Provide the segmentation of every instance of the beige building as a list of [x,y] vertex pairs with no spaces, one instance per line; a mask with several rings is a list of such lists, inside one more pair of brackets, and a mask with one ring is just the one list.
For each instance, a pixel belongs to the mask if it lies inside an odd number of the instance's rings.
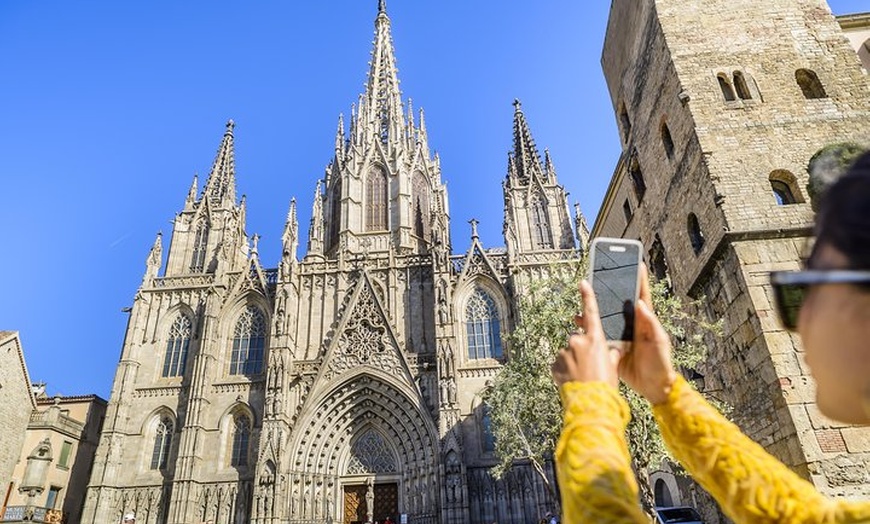
[[0,420],[3,420],[3,432],[0,441],[0,478],[3,482],[2,499],[0,506],[0,517],[16,489],[12,473],[18,462],[31,412],[37,405],[30,386],[30,382],[23,354],[21,342],[18,332],[10,331],[0,331]]
[[333,157],[322,180],[313,180],[313,209],[304,258],[296,259],[300,239],[295,199],[291,202],[282,240],[283,255],[276,269],[265,269],[258,253],[258,237],[245,234],[246,202],[236,198],[233,122],[229,122],[204,188],[195,180],[175,221],[164,264],[163,240],[159,235],[147,260],[145,276],[134,301],[87,497],[83,522],[105,524],[135,517],[136,524],[361,522],[406,516],[410,523],[521,523],[538,521],[554,504],[530,467],[521,464],[499,481],[489,473],[495,459],[486,409],[478,395],[511,352],[503,337],[513,326],[515,298],[532,275],[544,273],[553,262],[577,259],[576,224],[581,240],[588,235],[582,215],[570,217],[566,195],[548,153],[541,158],[518,101],[514,109],[514,145],[503,186],[505,206],[503,248],[484,248],[471,223],[471,246],[465,254],[452,254],[448,197],[437,155],[431,154],[423,112],[415,112],[401,99],[388,16],[381,0],[375,22],[374,46],[366,87],[346,122],[340,116],[334,144],[323,144]]
[[[814,387],[804,362],[798,337],[782,329],[772,308],[768,271],[799,268],[814,218],[806,193],[808,160],[825,145],[844,141],[870,145],[870,85],[860,60],[867,57],[867,14],[835,19],[824,0],[704,0],[613,0],[602,59],[623,148],[592,235],[637,238],[645,245],[651,270],[669,278],[678,295],[704,298],[703,311],[709,319],[724,319],[724,335],[712,342],[698,381],[708,393],[733,405],[733,419],[757,441],[829,496],[870,497],[870,430],[840,425],[823,418],[814,404]],[[654,476],[658,503],[700,503],[689,489],[681,489],[673,476],[662,473]],[[839,25],[850,32],[851,43]]]
[[48,398],[44,392],[45,385],[36,385],[37,407],[29,413],[29,418],[18,462],[11,477],[12,488],[4,514],[3,522],[62,522],[74,524],[80,522],[81,511],[106,408],[106,401],[94,395]]
[[837,19],[845,35],[849,41],[852,47],[858,55],[865,70],[870,71],[870,12],[840,16]]

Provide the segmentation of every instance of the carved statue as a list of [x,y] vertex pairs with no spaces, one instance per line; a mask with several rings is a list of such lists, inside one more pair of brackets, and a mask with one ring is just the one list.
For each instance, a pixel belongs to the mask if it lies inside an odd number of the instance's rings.
[[371,477],[366,480],[367,489],[365,494],[366,500],[366,508],[367,522],[373,522],[374,496],[374,481]]

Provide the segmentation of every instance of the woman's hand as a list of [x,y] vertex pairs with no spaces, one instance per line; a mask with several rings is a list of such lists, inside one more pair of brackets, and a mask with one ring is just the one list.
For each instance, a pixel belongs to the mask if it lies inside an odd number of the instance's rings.
[[619,351],[608,347],[600,320],[597,302],[590,284],[584,280],[579,287],[584,306],[584,314],[575,316],[575,323],[579,329],[568,338],[568,346],[560,351],[551,369],[555,382],[559,386],[569,381],[590,382],[606,382],[614,387],[618,386],[618,377]]
[[630,351],[621,356],[618,367],[620,379],[653,404],[659,404],[665,402],[677,375],[671,361],[671,345],[670,338],[653,312],[649,280],[646,268],[642,264],[641,271],[640,298],[635,308],[634,340]]

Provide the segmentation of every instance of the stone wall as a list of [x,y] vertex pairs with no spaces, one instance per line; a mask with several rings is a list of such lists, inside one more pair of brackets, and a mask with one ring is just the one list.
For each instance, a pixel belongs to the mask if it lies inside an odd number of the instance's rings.
[[[6,496],[7,489],[15,489],[21,479],[13,477],[13,470],[18,462],[25,436],[25,430],[29,421],[31,412],[35,405],[23,356],[20,339],[17,332],[7,331],[0,331],[0,420],[4,420],[3,436],[0,440],[0,479],[4,479],[2,496]],[[9,483],[16,483],[15,487],[10,487]]]

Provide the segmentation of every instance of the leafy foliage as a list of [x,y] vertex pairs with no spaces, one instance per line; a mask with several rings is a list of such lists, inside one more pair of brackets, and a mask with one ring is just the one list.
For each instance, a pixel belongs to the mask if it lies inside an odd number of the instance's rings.
[[[483,396],[490,409],[491,429],[496,440],[495,451],[499,461],[494,473],[499,476],[509,469],[515,461],[529,461],[549,486],[543,467],[552,457],[562,427],[562,414],[558,391],[551,377],[550,367],[559,349],[565,344],[568,334],[574,329],[573,317],[580,302],[578,282],[586,273],[584,260],[575,265],[551,266],[545,278],[531,278],[518,305],[519,322],[509,339],[510,357]],[[673,360],[677,368],[686,371],[693,370],[706,356],[705,336],[717,334],[721,326],[700,320],[690,314],[696,303],[686,303],[671,292],[666,280],[652,283],[653,307],[674,345]],[[638,474],[642,497],[652,504],[648,475],[649,469],[658,467],[662,460],[669,457],[649,404],[628,388],[621,385],[621,391],[631,408],[632,418],[627,430],[627,438],[632,455],[633,467]]]

